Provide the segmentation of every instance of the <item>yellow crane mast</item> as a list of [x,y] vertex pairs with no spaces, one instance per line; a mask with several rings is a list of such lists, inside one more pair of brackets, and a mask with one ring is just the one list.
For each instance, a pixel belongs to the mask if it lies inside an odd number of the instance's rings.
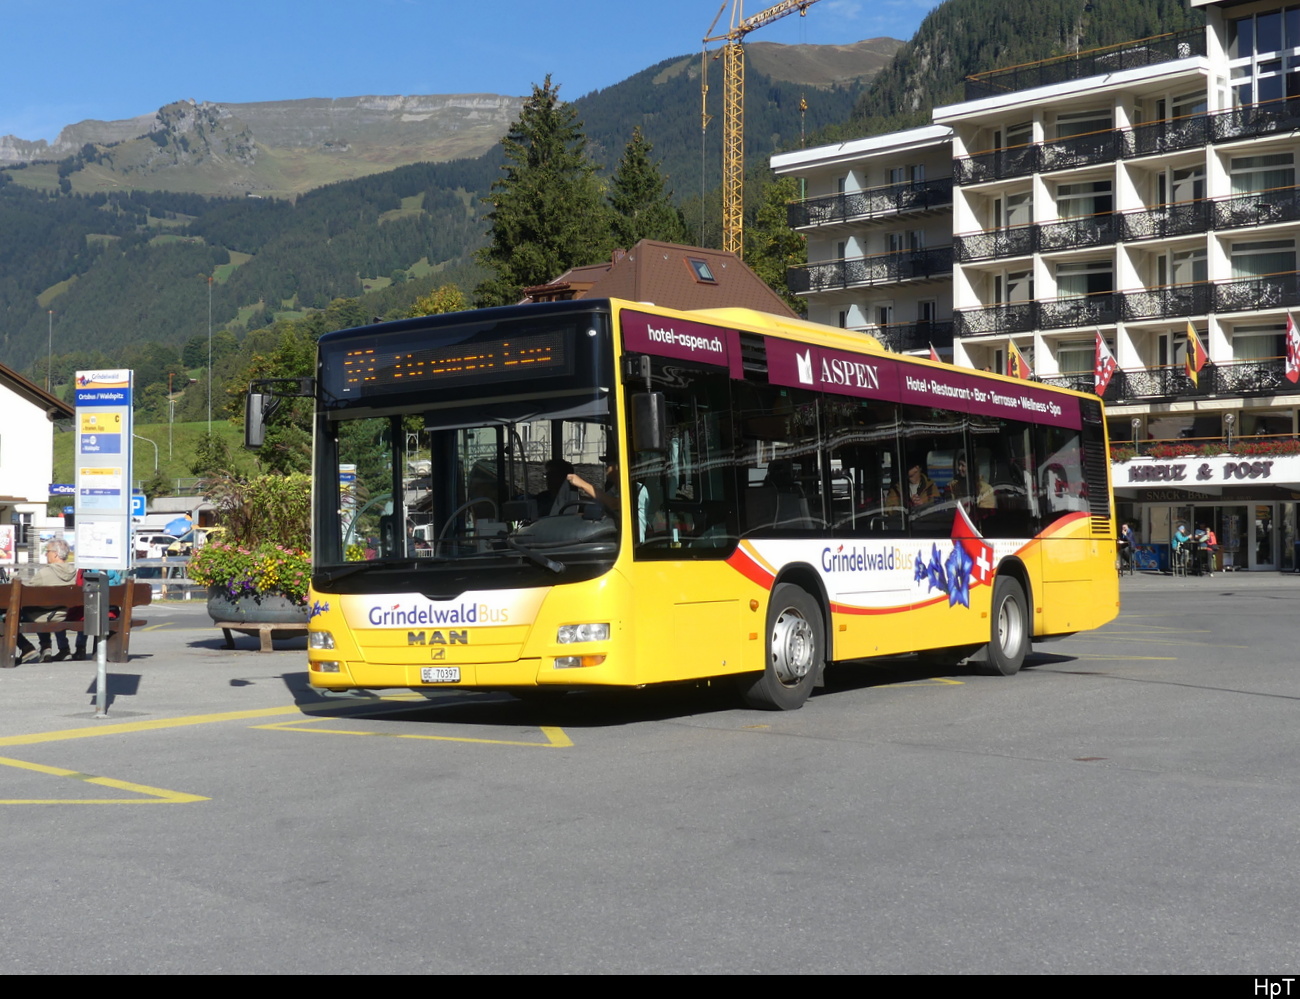
[[[705,36],[704,44],[721,40],[724,66],[723,167],[723,199],[722,222],[723,249],[743,257],[744,113],[744,58],[742,42],[748,33],[797,11],[802,17],[816,0],[784,0],[746,19],[743,13],[743,0],[733,0],[730,30],[722,34]],[[722,12],[721,7],[709,30],[711,32]],[[707,125],[709,117],[705,112],[702,117],[703,124]],[[707,96],[707,85],[702,83],[703,94]]]

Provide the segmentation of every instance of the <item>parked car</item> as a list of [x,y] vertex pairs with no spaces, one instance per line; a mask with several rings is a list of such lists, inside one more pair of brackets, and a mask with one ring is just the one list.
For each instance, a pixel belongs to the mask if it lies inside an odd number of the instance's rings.
[[169,534],[155,533],[139,533],[134,535],[133,541],[136,558],[162,558],[168,551],[170,546],[178,539],[174,536]]

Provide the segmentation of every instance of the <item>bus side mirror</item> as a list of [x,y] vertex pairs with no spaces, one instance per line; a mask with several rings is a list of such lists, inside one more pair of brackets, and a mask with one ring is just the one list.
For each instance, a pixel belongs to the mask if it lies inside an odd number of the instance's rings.
[[632,432],[632,446],[635,451],[663,452],[667,449],[666,439],[667,433],[666,399],[662,392],[634,393],[631,398]]

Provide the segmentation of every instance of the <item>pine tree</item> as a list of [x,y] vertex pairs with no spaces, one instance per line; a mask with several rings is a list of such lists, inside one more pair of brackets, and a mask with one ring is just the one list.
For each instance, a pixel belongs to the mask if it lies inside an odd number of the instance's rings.
[[652,145],[646,140],[638,126],[634,130],[612,179],[609,200],[613,212],[612,229],[616,244],[628,249],[643,238],[678,243],[686,242],[686,229],[682,213],[670,200],[672,191],[665,192],[665,179],[660,171],[658,163],[651,160]]
[[509,304],[518,300],[524,288],[547,283],[568,268],[594,263],[609,253],[609,213],[603,202],[594,167],[586,158],[586,139],[572,106],[560,100],[548,74],[543,85],[535,88],[502,143],[505,153],[504,176],[493,183],[491,194],[484,200],[493,207],[490,213],[489,245],[479,251],[479,260],[495,271],[495,277],[478,286],[474,295],[479,306]]
[[745,263],[794,309],[802,315],[806,310],[806,303],[790,293],[786,279],[787,269],[807,262],[807,246],[804,237],[788,226],[786,205],[797,198],[798,193],[794,177],[781,177],[764,186],[759,207],[745,229]]

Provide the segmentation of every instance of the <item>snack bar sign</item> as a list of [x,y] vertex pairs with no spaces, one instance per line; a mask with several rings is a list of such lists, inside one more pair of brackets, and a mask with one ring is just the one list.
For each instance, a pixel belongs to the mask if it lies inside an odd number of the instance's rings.
[[78,567],[88,569],[129,569],[132,463],[132,394],[133,372],[129,369],[102,369],[77,372],[75,385],[76,459],[75,511],[76,515],[76,558]]

